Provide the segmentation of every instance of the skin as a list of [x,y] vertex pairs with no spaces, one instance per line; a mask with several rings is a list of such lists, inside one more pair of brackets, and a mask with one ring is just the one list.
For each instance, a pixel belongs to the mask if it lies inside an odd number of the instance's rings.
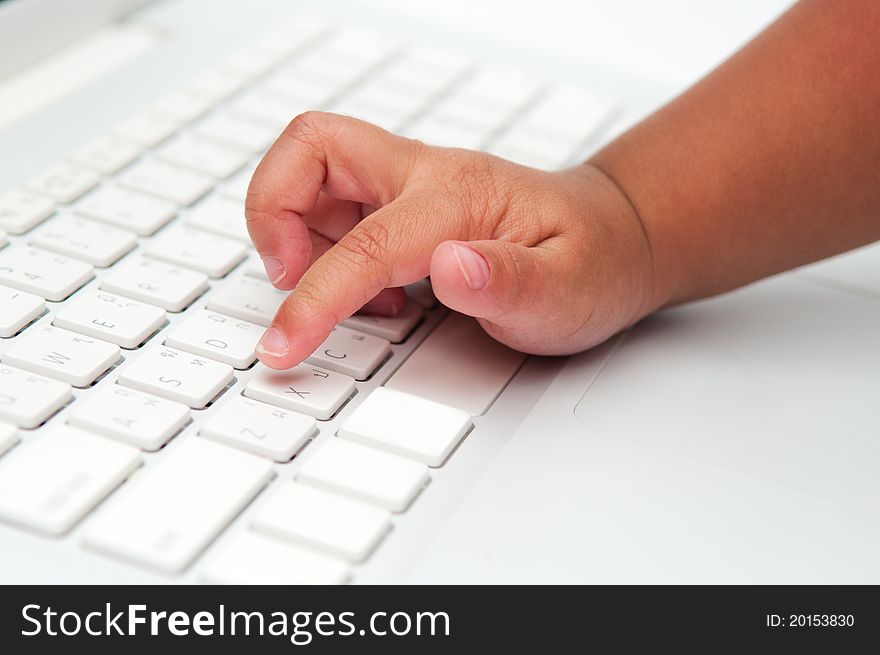
[[271,278],[280,289],[293,289],[256,350],[262,362],[283,370],[303,360],[326,338],[334,325],[358,310],[394,315],[405,301],[400,287],[429,275],[436,295],[448,307],[476,318],[490,335],[515,349],[538,354],[568,354],[592,347],[659,308],[720,293],[769,275],[880,239],[880,4],[873,0],[803,0],[721,67],[578,167],[554,173],[522,167],[491,156],[463,150],[431,147],[347,117],[310,111],[294,119],[260,164],[250,185],[246,205],[247,227]]

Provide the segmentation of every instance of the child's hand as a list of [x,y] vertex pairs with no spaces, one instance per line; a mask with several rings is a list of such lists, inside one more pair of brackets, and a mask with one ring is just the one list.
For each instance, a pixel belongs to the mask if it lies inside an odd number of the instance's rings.
[[248,190],[246,214],[251,237],[276,287],[295,290],[282,306],[257,349],[261,360],[273,368],[289,368],[310,355],[337,323],[364,307],[376,313],[394,314],[405,301],[400,287],[430,275],[436,297],[450,308],[475,317],[490,335],[513,348],[533,353],[561,354],[579,351],[604,340],[663,303],[655,286],[651,249],[639,218],[614,183],[589,164],[555,174],[529,169],[490,156],[464,150],[429,147],[348,117],[313,112],[297,117],[263,159]]

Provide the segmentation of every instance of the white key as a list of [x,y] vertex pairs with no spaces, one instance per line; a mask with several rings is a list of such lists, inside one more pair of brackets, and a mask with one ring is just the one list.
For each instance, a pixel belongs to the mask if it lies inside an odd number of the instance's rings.
[[131,141],[113,135],[109,135],[100,138],[75,151],[69,158],[75,163],[109,175],[117,172],[140,156],[142,149]]
[[164,341],[168,346],[221,361],[238,369],[246,369],[256,361],[255,347],[265,331],[263,327],[252,323],[209,311],[199,311],[189,315],[182,323],[174,327]]
[[71,385],[0,363],[0,419],[15,424],[22,428],[34,428],[42,423],[70,400],[72,396]]
[[203,439],[187,436],[165,458],[136,478],[99,513],[86,533],[85,542],[90,547],[166,571],[183,570],[259,492],[273,476],[272,465],[269,461]]
[[215,183],[211,177],[174,166],[155,161],[141,161],[122,173],[117,180],[121,186],[169,200],[188,207],[207,193]]
[[17,246],[0,251],[0,283],[41,296],[50,301],[61,301],[78,289],[93,277],[93,266],[84,262],[44,250],[27,246]]
[[163,346],[144,351],[136,360],[124,367],[118,378],[119,384],[186,404],[195,409],[203,408],[223,390],[233,379],[233,367],[167,347]]
[[0,285],[0,337],[11,337],[39,316],[44,310],[46,305],[44,299],[35,295]]
[[281,304],[289,293],[275,289],[268,281],[245,275],[231,280],[215,291],[210,297],[207,304],[208,309],[268,327]]
[[23,234],[37,225],[54,213],[54,205],[53,201],[40,195],[22,190],[14,190],[0,193],[0,227],[13,234]]
[[210,584],[239,585],[310,585],[341,584],[348,580],[349,575],[345,561],[324,555],[251,532],[243,532],[233,536],[207,563],[203,573],[204,581]]
[[322,442],[311,446],[297,475],[298,480],[326,489],[339,492],[367,502],[373,503],[395,512],[403,512],[429,480],[427,467],[422,464],[336,437],[329,437]]
[[15,425],[0,421],[0,455],[1,455],[8,451],[19,441],[17,434],[17,429]]
[[421,320],[424,315],[422,308],[414,302],[408,302],[396,316],[392,317],[379,316],[366,314],[357,314],[343,321],[342,325],[365,333],[385,339],[393,343],[402,343]]
[[221,190],[221,194],[225,197],[239,202],[239,211],[243,213],[243,204],[246,199],[248,188],[256,166],[252,164],[233,176],[224,186]]
[[56,326],[108,341],[127,349],[135,349],[163,325],[166,319],[166,311],[159,307],[137,301],[105,291],[91,289],[79,295],[59,310],[52,323]]
[[113,132],[117,135],[130,140],[144,147],[152,147],[162,142],[176,132],[178,125],[177,121],[153,111],[144,111],[132,116],[114,128]]
[[458,409],[388,388],[377,388],[370,393],[344,422],[338,431],[340,437],[372,446],[436,467],[442,464],[472,426],[471,415]]
[[150,235],[169,222],[177,213],[177,203],[120,187],[112,186],[103,186],[74,206],[73,210],[76,214],[133,231],[142,236]]
[[174,225],[153,240],[144,253],[148,256],[199,271],[215,278],[223,277],[227,274],[247,256],[247,246],[240,241],[203,231],[184,225]]
[[213,414],[211,418],[200,431],[201,435],[260,456],[280,462],[289,461],[316,432],[316,423],[313,418],[240,396],[236,396]]
[[326,106],[332,99],[340,94],[351,82],[344,77],[331,77],[312,71],[307,71],[297,66],[284,68],[269,75],[259,86],[259,90],[276,97],[297,107],[306,106],[316,109]]
[[89,169],[65,163],[60,163],[44,173],[31,178],[25,185],[29,190],[46,196],[60,203],[70,203],[77,199],[96,186],[100,180],[99,174]]
[[68,531],[140,466],[140,456],[136,449],[66,426],[56,426],[48,433],[31,440],[0,460],[0,518],[49,535],[60,535]]
[[411,138],[418,139],[430,144],[445,147],[452,147],[472,149],[479,149],[486,143],[491,135],[491,131],[482,128],[456,123],[442,117],[430,115],[419,120],[404,131],[405,135]]
[[614,104],[611,99],[583,88],[571,86],[555,87],[523,116],[518,121],[527,131],[544,133],[565,141],[570,145],[575,145],[592,135],[610,115],[614,109]]
[[356,561],[362,561],[369,555],[391,527],[389,512],[385,510],[301,483],[286,482],[258,510],[253,521],[254,529],[276,537],[293,541],[322,550],[328,550],[339,556]]
[[278,136],[277,130],[268,128],[250,121],[240,119],[228,114],[212,114],[193,126],[194,133],[223,145],[244,150],[251,153],[257,153],[266,150]]
[[216,102],[225,98],[240,90],[246,84],[248,77],[240,72],[228,67],[215,66],[200,73],[192,80],[191,90]]
[[384,362],[390,352],[390,346],[387,340],[343,327],[338,326],[306,361],[310,364],[351,376],[358,380],[366,380]]
[[235,50],[225,57],[223,62],[224,66],[248,76],[255,76],[263,73],[273,66],[279,60],[278,56],[254,46],[245,46]]
[[230,114],[263,125],[280,133],[283,129],[294,117],[310,108],[309,104],[304,102],[296,102],[274,95],[263,90],[258,90],[244,94],[232,101],[228,106]]
[[541,92],[541,82],[518,71],[509,69],[501,69],[488,67],[479,71],[464,82],[460,88],[460,93],[486,103],[514,109],[522,106]]
[[135,260],[123,262],[115,267],[101,280],[101,289],[159,306],[171,312],[181,312],[208,289],[208,278],[203,274],[150,258],[143,257]]
[[208,96],[184,89],[170,93],[158,99],[153,105],[153,110],[162,115],[181,122],[189,122],[201,116],[214,106],[214,100]]
[[251,276],[263,281],[268,282],[268,277],[264,265],[258,256],[252,256],[244,268],[244,271],[247,276]]
[[243,201],[236,200],[221,196],[216,196],[206,199],[185,216],[185,221],[187,225],[223,236],[240,240],[250,245],[244,213]]
[[524,165],[546,169],[557,169],[565,165],[575,152],[576,142],[535,132],[530,128],[519,125],[501,136],[499,140],[493,143],[489,149],[492,154]]
[[3,355],[3,362],[21,368],[56,378],[76,387],[86,387],[120,359],[120,349],[116,345],[53,326],[43,325],[30,330],[12,344]]
[[527,356],[502,345],[487,335],[473,319],[452,313],[420,345],[386,383],[387,387],[432,400],[465,411],[472,415],[479,415],[485,412],[523,363]]
[[355,381],[350,377],[300,363],[287,371],[281,371],[260,367],[259,373],[248,382],[243,395],[280,407],[304,413],[320,420],[329,419],[355,392]]
[[134,248],[138,240],[134,233],[121,228],[66,214],[52,219],[33,235],[30,241],[32,245],[86,261],[98,267],[108,267]]
[[183,136],[165,145],[155,153],[159,160],[217,178],[226,178],[242,167],[252,157],[249,153],[214,143],[203,138],[188,136]]
[[114,384],[101,389],[75,405],[67,423],[89,432],[116,439],[149,451],[158,450],[189,421],[190,413],[189,408],[183,404],[159,398]]

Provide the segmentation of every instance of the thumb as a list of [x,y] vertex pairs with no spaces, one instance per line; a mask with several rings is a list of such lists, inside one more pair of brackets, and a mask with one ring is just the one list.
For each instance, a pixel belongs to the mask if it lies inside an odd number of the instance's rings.
[[532,349],[538,344],[546,322],[565,309],[559,302],[570,303],[571,299],[560,301],[570,286],[559,284],[567,277],[558,262],[564,260],[549,241],[530,247],[502,240],[469,241],[445,241],[434,250],[430,268],[431,280],[435,295],[445,305],[464,314],[478,318],[488,332],[494,337],[511,346],[522,349]]

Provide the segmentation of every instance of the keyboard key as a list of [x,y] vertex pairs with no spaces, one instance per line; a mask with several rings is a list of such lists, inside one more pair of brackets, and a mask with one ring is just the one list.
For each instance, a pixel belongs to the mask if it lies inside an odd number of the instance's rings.
[[12,344],[3,355],[3,362],[15,366],[64,381],[76,387],[84,387],[88,386],[120,359],[120,350],[117,345],[49,325],[42,325],[30,330]]
[[169,200],[181,205],[189,206],[206,194],[212,187],[214,182],[211,177],[181,168],[156,161],[141,161],[122,173],[117,180],[121,186]]
[[344,327],[336,327],[331,334],[306,361],[310,364],[351,376],[358,380],[366,380],[382,364],[391,352],[389,341]]
[[174,349],[163,346],[146,350],[134,361],[123,368],[118,379],[119,384],[186,404],[195,409],[203,408],[221,392],[233,379],[233,370],[231,366],[210,360]]
[[98,267],[110,266],[134,248],[137,243],[136,235],[132,232],[113,226],[70,215],[61,215],[47,222],[29,241],[32,245],[86,261]]
[[247,82],[248,76],[228,67],[216,66],[199,73],[192,81],[191,90],[195,93],[205,96],[215,102],[224,99],[240,90]]
[[200,431],[201,435],[254,454],[280,462],[289,461],[306,443],[316,433],[316,423],[313,418],[240,396],[236,396],[216,411]]
[[135,479],[98,515],[86,533],[85,542],[90,547],[155,568],[167,571],[179,571],[185,568],[252,500],[273,476],[272,464],[268,461],[200,438],[190,436],[185,438],[164,458]]
[[158,99],[153,105],[153,110],[159,114],[181,122],[189,122],[201,116],[214,106],[214,100],[208,96],[184,89],[170,93]]
[[364,400],[344,422],[338,430],[339,437],[362,443],[436,467],[442,464],[472,426],[471,416],[466,412],[431,401],[387,388],[377,388]]
[[422,464],[336,437],[330,437],[311,447],[297,475],[297,480],[330,490],[342,493],[363,501],[373,503],[395,512],[403,512],[429,480],[427,468]]
[[17,333],[43,313],[46,305],[43,298],[21,291],[0,285],[0,337],[7,338]]
[[418,324],[424,316],[422,308],[414,302],[408,302],[396,316],[392,317],[379,316],[367,314],[356,314],[345,320],[341,325],[384,339],[393,343],[402,343]]
[[189,408],[184,404],[159,398],[114,384],[101,389],[76,405],[68,420],[69,424],[89,432],[121,441],[149,451],[158,450],[186,425],[190,417]]
[[324,551],[331,551],[335,555],[356,561],[362,561],[372,552],[378,543],[391,528],[389,513],[385,510],[301,483],[286,482],[260,506],[253,520],[254,529],[278,538],[292,541]]
[[202,138],[189,136],[183,136],[162,146],[156,153],[157,158],[168,163],[172,164],[217,178],[227,178],[244,165],[251,157],[249,153],[220,145]]
[[146,148],[156,146],[176,132],[178,125],[177,121],[153,111],[144,111],[130,117],[112,130],[115,134]]
[[487,105],[494,105],[514,110],[521,107],[539,95],[542,85],[540,81],[514,70],[486,67],[464,81],[457,91],[462,97],[467,97]]
[[35,428],[68,402],[72,397],[71,388],[68,384],[0,363],[0,419],[23,428]]
[[207,309],[267,327],[282,303],[289,293],[275,289],[268,280],[256,278],[246,275],[230,280],[214,292],[208,300]]
[[350,377],[300,363],[287,371],[278,371],[261,366],[259,372],[248,383],[244,391],[244,395],[273,405],[303,413],[321,420],[329,419],[355,392],[355,381]]
[[453,147],[471,149],[479,149],[491,138],[491,131],[481,127],[457,123],[441,116],[430,115],[417,121],[404,130],[404,134],[410,138],[418,139],[426,143],[443,147]]
[[387,387],[460,409],[472,415],[479,415],[485,412],[523,363],[527,356],[502,345],[487,335],[473,319],[452,313],[422,343],[386,383]]
[[257,166],[252,164],[233,176],[221,189],[221,193],[224,197],[235,201],[239,203],[239,211],[243,216],[243,203],[245,202],[250,181]]
[[342,584],[348,580],[349,574],[344,561],[250,532],[243,532],[232,537],[207,563],[203,575],[205,582],[210,584],[239,585],[281,585]]
[[255,347],[265,331],[263,327],[252,323],[209,311],[199,311],[189,315],[182,323],[176,326],[167,336],[165,342],[168,346],[221,361],[243,371],[256,361]]
[[197,123],[193,128],[194,133],[219,144],[238,149],[254,154],[264,151],[274,142],[278,135],[278,131],[257,124],[251,121],[240,119],[228,114],[213,114]]
[[553,89],[516,121],[527,131],[554,137],[571,145],[577,145],[594,134],[614,111],[614,103],[608,98],[583,88],[572,86],[560,86]]
[[124,348],[133,349],[138,347],[164,324],[167,314],[162,308],[103,291],[92,289],[81,294],[58,311],[53,321],[56,326],[90,336],[108,341]]
[[44,195],[60,203],[68,203],[72,202],[94,188],[100,180],[99,174],[89,169],[65,163],[61,163],[47,171],[30,179],[25,186],[31,191]]
[[142,149],[131,141],[112,135],[100,138],[79,149],[69,157],[75,163],[108,175],[116,173],[140,156]]
[[49,433],[30,440],[0,460],[0,518],[49,535],[60,535],[68,531],[140,466],[139,452],[134,448],[95,436],[67,426],[56,426]]
[[243,200],[236,200],[221,196],[216,196],[207,199],[187,214],[185,220],[186,224],[198,229],[218,234],[225,237],[237,239],[250,245],[250,240],[247,230],[244,214]]
[[153,240],[145,251],[147,256],[196,270],[215,278],[224,277],[247,256],[247,246],[240,241],[197,229],[184,225],[174,225]]
[[101,289],[159,306],[171,312],[181,312],[208,289],[208,278],[204,274],[149,258],[143,257],[135,260],[123,262],[115,267],[101,280]]
[[531,167],[553,170],[560,168],[567,164],[575,153],[577,142],[562,138],[549,136],[535,132],[532,128],[522,125],[517,125],[502,135],[498,140],[493,142],[488,150],[491,154]]
[[0,283],[38,295],[50,301],[62,301],[90,280],[93,276],[93,269],[91,265],[81,261],[41,249],[25,246],[18,246],[0,251]]
[[17,434],[17,428],[12,424],[0,421],[0,455],[2,455],[12,448],[19,440]]
[[0,193],[0,228],[14,234],[23,234],[37,225],[54,213],[54,204],[52,200],[24,190],[14,190]]
[[244,94],[229,103],[228,108],[231,115],[257,123],[275,131],[279,134],[294,117],[310,108],[311,104],[304,102],[296,102],[272,94],[264,90],[259,89]]
[[116,186],[103,186],[74,206],[73,211],[77,214],[132,231],[143,236],[151,235],[170,221],[177,213],[177,205],[173,202]]
[[416,303],[425,309],[432,309],[439,303],[433,293],[430,281],[426,278],[404,287],[408,299]]

